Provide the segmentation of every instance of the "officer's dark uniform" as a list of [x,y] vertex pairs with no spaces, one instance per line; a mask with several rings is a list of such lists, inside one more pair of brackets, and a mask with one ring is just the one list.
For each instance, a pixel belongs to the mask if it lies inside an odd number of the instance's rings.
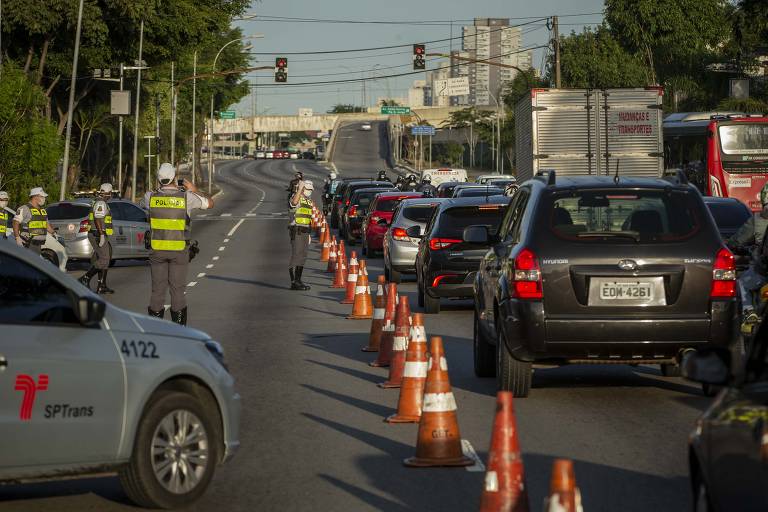
[[[113,224],[111,211],[106,201],[102,199],[97,199],[93,204],[89,216],[90,229],[88,235],[88,239],[93,249],[91,260],[91,268],[78,280],[86,286],[90,288],[90,282],[94,275],[99,274],[99,281],[97,289],[97,293],[104,294],[110,294],[115,292],[107,286],[107,278],[112,251],[111,243],[109,239],[113,234]],[[96,222],[99,218],[103,223],[103,232],[100,232]],[[103,246],[99,246],[100,238],[102,234],[107,238]]]
[[291,242],[291,256],[289,264],[289,272],[292,282],[291,289],[298,290],[307,290],[311,288],[301,281],[303,269],[307,256],[310,239],[311,222],[313,201],[301,194],[298,205],[295,207],[294,218],[289,227]]

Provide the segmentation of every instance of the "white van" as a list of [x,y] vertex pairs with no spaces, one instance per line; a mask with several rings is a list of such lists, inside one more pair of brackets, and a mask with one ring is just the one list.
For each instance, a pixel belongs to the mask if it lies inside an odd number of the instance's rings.
[[441,168],[435,169],[424,169],[421,176],[422,180],[426,175],[430,176],[431,182],[432,185],[437,186],[446,182],[458,182],[463,183],[468,182],[467,171],[463,169]]

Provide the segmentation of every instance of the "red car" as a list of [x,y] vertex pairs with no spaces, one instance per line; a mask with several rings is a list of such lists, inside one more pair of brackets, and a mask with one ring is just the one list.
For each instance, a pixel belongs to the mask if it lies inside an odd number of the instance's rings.
[[393,212],[398,204],[405,199],[422,198],[423,194],[419,192],[385,192],[377,195],[376,198],[369,208],[369,212],[364,221],[362,227],[363,231],[362,238],[362,254],[371,256],[377,251],[383,251],[383,240],[393,216]]

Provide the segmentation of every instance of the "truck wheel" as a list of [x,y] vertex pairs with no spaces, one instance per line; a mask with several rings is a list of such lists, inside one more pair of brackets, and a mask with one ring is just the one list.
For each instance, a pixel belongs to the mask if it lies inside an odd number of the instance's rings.
[[423,294],[424,296],[424,307],[425,313],[430,314],[439,314],[440,310],[440,298],[435,298],[429,295],[425,290]]
[[668,377],[677,377],[681,375],[681,370],[679,365],[672,363],[664,363],[660,365],[660,369],[663,376]]
[[130,461],[120,472],[120,480],[124,490],[131,500],[141,507],[170,509],[184,507],[195,501],[204,493],[212,478],[215,467],[219,460],[220,441],[214,421],[215,414],[208,411],[198,399],[186,393],[174,391],[161,391],[149,403],[140,421]]
[[510,355],[508,351],[503,331],[499,329],[498,336],[498,343],[496,352],[497,356],[497,377],[498,389],[504,391],[511,391],[516,398],[520,398],[527,397],[530,391],[532,376],[532,363],[519,361]]
[[496,347],[489,342],[480,326],[477,311],[474,311],[474,318],[473,346],[474,362],[474,369],[476,377],[496,377],[496,364],[495,357]]

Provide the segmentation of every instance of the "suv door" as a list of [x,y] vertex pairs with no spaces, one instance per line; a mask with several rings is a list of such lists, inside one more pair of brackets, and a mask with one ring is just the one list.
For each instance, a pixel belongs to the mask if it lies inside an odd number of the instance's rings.
[[76,321],[69,291],[46,273],[16,257],[0,252],[0,362],[0,465],[0,474],[11,468],[114,461],[121,438],[124,410],[124,374],[121,356],[116,342],[103,327],[85,328]]

